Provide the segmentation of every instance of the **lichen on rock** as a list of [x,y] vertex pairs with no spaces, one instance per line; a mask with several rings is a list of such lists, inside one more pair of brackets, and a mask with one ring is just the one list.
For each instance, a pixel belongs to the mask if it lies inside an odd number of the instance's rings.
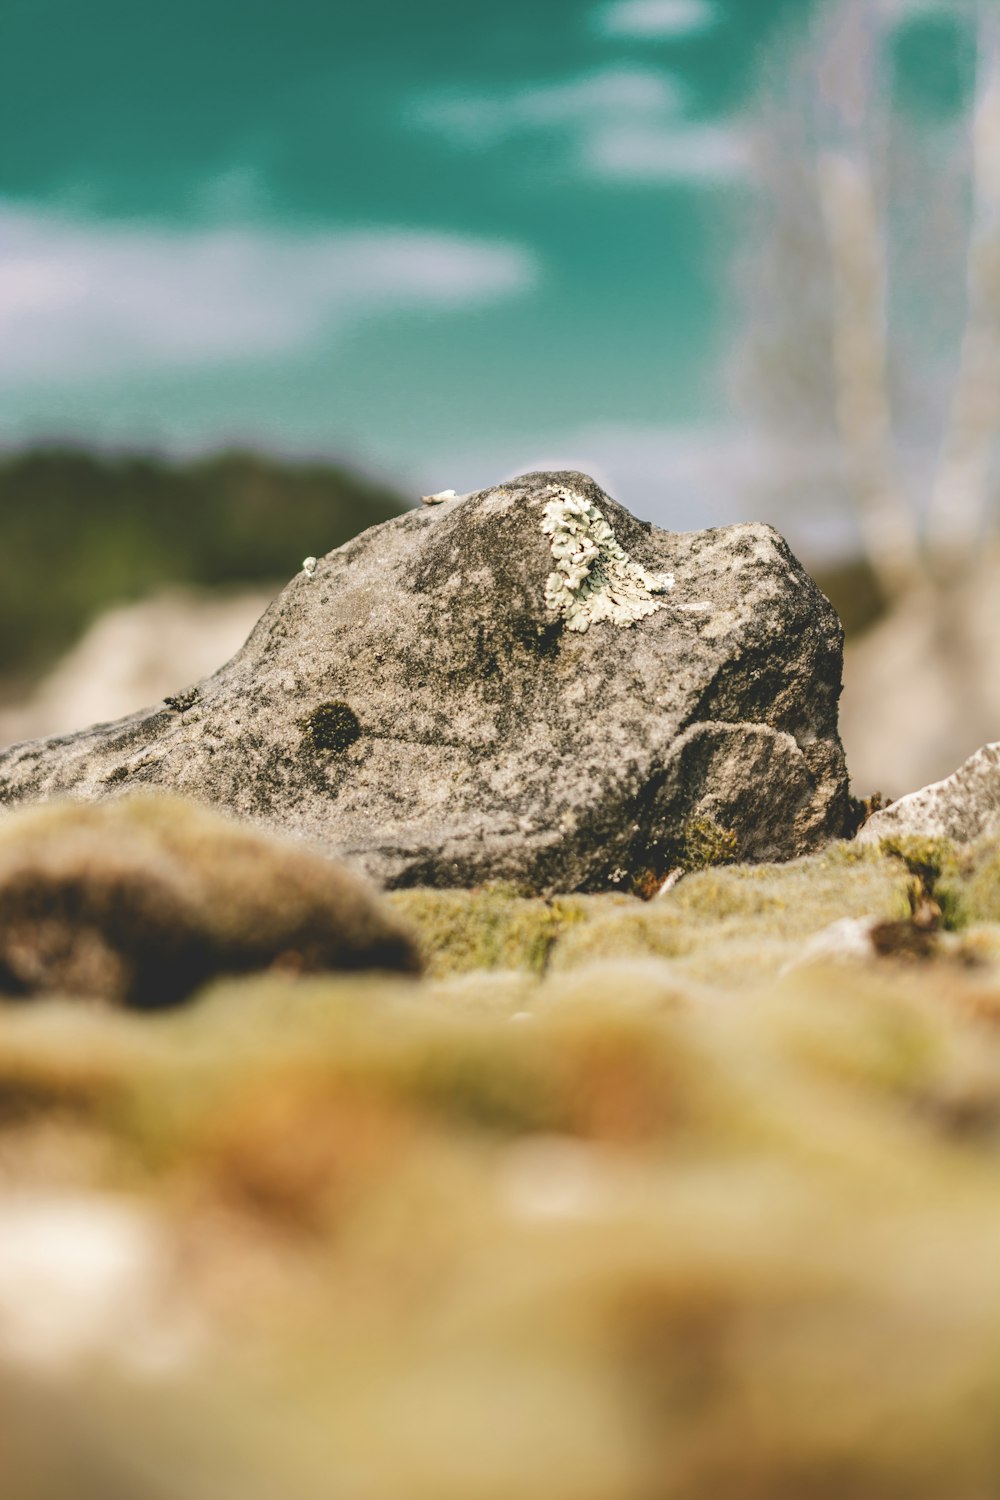
[[662,607],[663,601],[654,596],[668,592],[675,586],[673,573],[651,574],[629,557],[617,540],[604,514],[583,496],[563,486],[551,486],[555,498],[544,506],[542,530],[550,539],[550,548],[555,565],[545,584],[545,600],[548,610],[563,617],[569,630],[584,633],[592,624],[605,620],[620,627],[629,628]]

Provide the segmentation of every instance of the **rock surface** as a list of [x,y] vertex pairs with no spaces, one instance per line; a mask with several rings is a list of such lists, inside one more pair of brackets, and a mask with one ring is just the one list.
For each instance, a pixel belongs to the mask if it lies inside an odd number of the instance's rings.
[[861,842],[872,843],[884,837],[901,835],[950,839],[964,844],[1000,831],[1000,741],[983,746],[949,777],[911,793],[870,818],[859,835]]
[[[291,581],[228,666],[159,709],[67,737],[18,745],[0,756],[0,801],[12,803],[67,794],[84,800],[149,786],[177,791],[300,835],[353,861],[385,885],[461,886],[501,877],[550,892],[649,884],[674,866],[692,824],[733,831],[735,856],[750,860],[784,859],[814,849],[843,830],[847,799],[846,770],[837,728],[842,639],[835,613],[773,530],[760,524],[673,535],[639,522],[581,473],[543,473],[402,515],[366,532]],[[553,502],[595,508],[614,534],[609,552],[594,522],[592,558],[559,556],[573,528],[551,525]],[[599,569],[612,556],[611,579],[631,581],[619,604]],[[566,580],[586,607],[559,612]]]

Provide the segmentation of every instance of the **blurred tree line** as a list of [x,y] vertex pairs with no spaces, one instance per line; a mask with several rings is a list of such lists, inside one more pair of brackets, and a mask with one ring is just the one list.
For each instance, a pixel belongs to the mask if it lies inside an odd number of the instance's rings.
[[304,555],[321,555],[405,508],[401,496],[344,468],[319,462],[286,462],[239,450],[183,463],[154,455],[104,454],[77,447],[55,446],[24,450],[0,459],[0,677],[12,682],[35,675],[77,637],[91,618],[108,604],[140,597],[170,582],[220,587],[284,581],[300,567]]

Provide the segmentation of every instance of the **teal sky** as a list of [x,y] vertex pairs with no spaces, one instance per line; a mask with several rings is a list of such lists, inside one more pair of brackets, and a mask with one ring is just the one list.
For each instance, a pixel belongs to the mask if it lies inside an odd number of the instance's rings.
[[[655,470],[691,435],[729,420],[716,371],[727,317],[728,264],[751,185],[744,115],[762,50],[783,23],[809,10],[808,0],[510,0],[501,5],[465,0],[284,0],[173,0],[169,6],[122,0],[4,0],[0,39],[0,443],[52,436],[187,449],[233,442],[352,458],[411,485],[471,487],[537,461],[585,463],[624,486]],[[906,77],[948,88],[939,50],[916,38]]]

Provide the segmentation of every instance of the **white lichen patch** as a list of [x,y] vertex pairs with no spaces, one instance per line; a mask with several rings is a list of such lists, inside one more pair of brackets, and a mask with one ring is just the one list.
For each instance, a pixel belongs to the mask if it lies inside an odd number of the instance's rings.
[[442,491],[431,494],[421,496],[422,503],[426,506],[441,504],[453,499],[460,499],[465,497],[458,494],[453,488],[449,488]]
[[674,585],[673,574],[652,574],[628,556],[618,542],[611,527],[601,511],[582,496],[566,488],[552,486],[553,499],[544,506],[542,530],[548,536],[555,567],[545,583],[546,608],[564,619],[569,630],[583,633],[594,623],[606,620],[619,627],[629,627],[663,607],[665,601],[655,596],[667,593]]

